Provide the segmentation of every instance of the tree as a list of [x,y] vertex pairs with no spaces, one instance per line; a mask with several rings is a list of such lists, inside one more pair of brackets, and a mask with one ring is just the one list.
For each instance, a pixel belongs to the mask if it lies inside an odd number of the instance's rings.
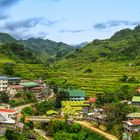
[[14,68],[15,64],[11,63],[5,63],[4,65],[3,63],[4,74],[6,75],[13,76],[14,74]]
[[46,114],[46,111],[51,110],[55,110],[55,103],[52,101],[44,101],[42,102],[38,104],[37,103],[37,107],[36,105],[39,115],[43,115]]
[[128,85],[125,85],[121,86],[117,91],[116,89],[115,94],[119,100],[131,100],[133,95],[133,92],[132,87],[131,89]]
[[28,140],[25,136],[25,135],[20,133],[13,130],[7,129],[5,135],[5,136],[7,139],[8,140]]
[[123,75],[121,79],[120,77],[120,81],[123,82],[128,82],[128,76],[127,75]]
[[55,93],[58,93],[58,88],[57,84],[53,81],[52,80],[49,84],[49,86],[52,90],[53,89],[54,94]]
[[33,114],[33,112],[32,107],[26,107],[22,109],[21,114],[25,116],[32,116]]
[[3,92],[0,92],[0,102],[7,103],[9,103],[9,95],[8,97],[7,93]]
[[60,90],[62,91],[58,91],[60,92],[56,94],[56,105],[59,109],[61,106],[61,101],[63,101],[70,100],[70,96],[68,92],[63,90]]

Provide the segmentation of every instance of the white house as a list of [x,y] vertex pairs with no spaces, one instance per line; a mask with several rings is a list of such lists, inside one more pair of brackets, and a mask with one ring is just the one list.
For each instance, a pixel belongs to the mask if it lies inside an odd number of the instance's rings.
[[18,112],[16,110],[8,109],[0,109],[0,123],[3,124],[15,124],[16,123],[15,118],[16,120],[16,116]]
[[4,76],[0,76],[0,91],[6,91],[8,86],[8,77]]

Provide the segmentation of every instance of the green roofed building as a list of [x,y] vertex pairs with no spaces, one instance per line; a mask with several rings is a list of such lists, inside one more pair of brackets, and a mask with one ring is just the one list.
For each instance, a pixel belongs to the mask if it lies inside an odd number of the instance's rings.
[[72,101],[81,100],[85,100],[86,94],[84,90],[74,89],[67,89],[67,91],[70,95],[70,100]]
[[136,113],[131,113],[126,116],[127,118],[132,119],[140,119],[140,113],[138,112],[134,112]]
[[26,87],[27,88],[31,88],[39,86],[40,85],[34,82],[27,82],[25,83],[20,83],[20,85]]
[[132,100],[132,104],[135,105],[139,105],[140,107],[140,96],[133,96]]

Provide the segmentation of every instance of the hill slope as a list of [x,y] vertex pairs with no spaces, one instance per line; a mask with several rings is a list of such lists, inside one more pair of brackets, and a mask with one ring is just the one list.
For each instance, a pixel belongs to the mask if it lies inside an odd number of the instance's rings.
[[59,59],[64,56],[70,52],[74,50],[74,47],[71,46],[61,42],[58,43],[47,39],[48,40],[45,40],[40,38],[34,39],[36,38],[31,38],[27,40],[17,40],[8,34],[4,33],[0,33],[0,43],[4,44],[7,43],[15,43],[22,44],[22,46],[25,46],[26,50],[27,52],[27,50],[32,52],[35,53],[36,56],[43,62],[47,61],[49,59],[55,59],[55,60]]
[[106,61],[104,60],[111,61],[116,61],[135,60],[139,59],[140,55],[140,26],[136,26],[134,30],[128,29],[124,29],[114,34],[110,39],[102,40],[95,40],[92,42],[86,45],[85,47],[77,49],[76,50],[74,53],[69,53],[65,58],[66,64],[67,66],[67,62],[74,62],[83,64],[83,62],[94,63],[92,62],[101,61]]
[[74,48],[73,47],[61,42],[58,43],[54,41],[48,40],[49,39],[45,40],[40,38],[34,39],[36,38],[31,38],[27,40],[23,40],[19,42],[21,42],[28,48],[32,50],[37,53],[38,57],[42,58],[42,60],[49,60],[47,59],[51,60],[49,59],[53,60],[53,59],[57,60],[64,56],[70,52],[74,50]]
[[[108,89],[114,89],[119,86],[127,84],[131,86],[138,86],[140,81],[140,30],[140,26],[136,26],[134,30],[129,29],[125,29],[118,32],[113,35],[110,39],[102,40],[95,40],[84,47],[85,48],[76,49],[74,53],[70,53],[61,60],[53,65],[53,68],[58,71],[50,75],[52,76],[50,80],[56,81],[58,83],[64,83],[61,81],[67,80],[66,84],[69,85],[75,86],[83,89],[87,91],[88,95],[92,96],[93,95],[98,93],[102,93],[103,90]],[[127,75],[129,78],[134,77],[137,79],[137,82],[132,83],[124,82],[119,81],[119,80],[123,75]]]

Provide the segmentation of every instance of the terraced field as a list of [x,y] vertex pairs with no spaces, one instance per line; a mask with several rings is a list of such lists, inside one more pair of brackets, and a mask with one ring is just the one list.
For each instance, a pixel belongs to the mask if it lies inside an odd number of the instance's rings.
[[[58,68],[50,67],[46,67],[40,64],[20,64],[15,67],[15,69],[16,73],[20,75],[24,78],[31,79],[35,79],[36,77],[43,76],[45,77],[47,83],[51,82],[52,81],[56,82],[60,86],[64,84],[65,81],[65,85],[71,86],[79,88],[86,90],[87,95],[89,96],[93,96],[98,93],[102,93],[103,90],[111,89],[115,89],[122,85],[126,84],[131,86],[134,87],[140,84],[138,83],[123,83],[118,80],[125,74],[129,77],[130,77],[134,76],[139,82],[140,80],[140,66],[129,66],[129,64],[134,62],[108,62],[100,63],[102,62],[97,62],[89,65],[84,66],[83,65],[81,70],[76,70],[72,67],[68,67],[62,68],[64,67]],[[92,73],[84,73],[84,72],[87,68],[91,68],[93,70]]]

